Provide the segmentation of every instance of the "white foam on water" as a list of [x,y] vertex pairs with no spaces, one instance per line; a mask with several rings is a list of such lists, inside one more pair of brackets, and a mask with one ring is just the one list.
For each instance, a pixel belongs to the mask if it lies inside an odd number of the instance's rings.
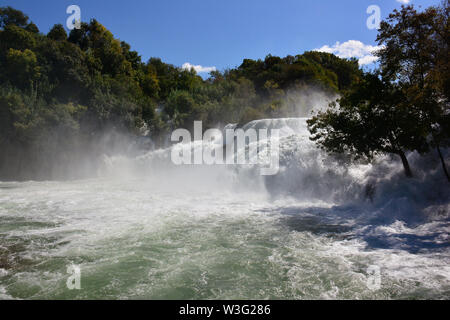
[[[65,182],[42,182],[0,183],[0,272],[0,298],[104,298],[235,299],[244,298],[329,299],[450,298],[449,201],[445,181],[438,170],[428,170],[434,160],[409,154],[412,166],[417,169],[416,179],[404,179],[398,159],[380,158],[373,164],[350,164],[326,154],[310,141],[305,118],[257,120],[245,125],[244,129],[280,129],[280,174],[263,178],[256,166],[174,166],[170,160],[171,149],[156,150],[135,158],[119,157],[105,157],[105,164],[98,177],[90,180]],[[68,291],[66,267],[72,264],[80,265],[82,290]],[[368,267],[379,266],[381,274],[381,288],[375,291],[367,286]],[[199,141],[182,146],[191,150],[200,147]],[[374,191],[367,196],[367,185]]]

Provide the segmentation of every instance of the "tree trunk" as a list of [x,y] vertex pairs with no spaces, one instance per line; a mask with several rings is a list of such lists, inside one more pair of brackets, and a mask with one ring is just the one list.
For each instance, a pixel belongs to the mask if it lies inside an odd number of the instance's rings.
[[447,170],[446,164],[442,154],[439,146],[437,146],[437,150],[440,158],[443,169],[444,172],[446,176],[448,181],[450,182],[450,178],[449,174]]
[[405,175],[409,178],[413,177],[413,175],[410,167],[406,156],[404,152],[403,151],[399,151],[398,154],[400,157],[401,158],[404,169]]

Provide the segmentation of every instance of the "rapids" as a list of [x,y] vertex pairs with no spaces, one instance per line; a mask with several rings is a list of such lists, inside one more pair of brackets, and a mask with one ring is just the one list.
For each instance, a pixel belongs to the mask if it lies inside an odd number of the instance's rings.
[[[135,157],[106,157],[97,177],[86,180],[35,182],[0,182],[0,299],[68,299],[241,299],[450,299],[450,190],[434,156],[421,157],[413,153],[407,156],[418,173],[410,182],[404,179],[400,162],[396,158],[380,157],[372,164],[350,164],[346,158],[327,155],[310,141],[305,118],[255,120],[245,125],[243,129],[280,129],[280,172],[274,176],[261,176],[256,165],[174,166],[170,160],[171,149],[154,150]],[[66,285],[68,277],[67,268],[72,265],[80,266],[81,290],[69,290]],[[380,287],[370,286],[373,276],[369,271],[375,267],[379,272]],[[182,146],[191,149],[199,148],[198,141]]]

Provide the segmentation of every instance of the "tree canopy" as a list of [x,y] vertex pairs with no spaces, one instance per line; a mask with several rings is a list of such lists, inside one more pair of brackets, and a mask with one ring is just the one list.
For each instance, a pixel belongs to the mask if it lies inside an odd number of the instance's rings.
[[426,152],[436,147],[445,175],[450,180],[441,148],[450,144],[450,111],[448,91],[449,63],[449,46],[450,32],[448,19],[449,11],[449,1],[445,0],[440,6],[428,8],[421,12],[416,11],[413,6],[402,6],[402,10],[395,10],[381,24],[377,40],[382,49],[377,53],[379,57],[379,69],[365,74],[347,90],[343,92],[342,97],[334,107],[313,117],[308,124],[313,135],[312,139],[331,152],[350,152],[356,157],[364,156],[370,160],[375,153],[392,153],[400,156],[407,176],[413,176],[405,155],[406,151]]
[[[335,94],[347,89],[362,76],[356,59],[342,59],[327,53],[311,52],[282,58],[270,55],[260,60],[244,59],[241,65],[234,69],[212,72],[209,78],[203,79],[193,70],[187,70],[164,62],[159,58],[152,58],[145,62],[141,57],[127,42],[118,39],[97,20],[81,23],[81,28],[67,32],[61,24],[55,24],[45,36],[25,13],[10,7],[0,8],[0,146],[4,151],[0,157],[0,175],[7,174],[14,176],[23,172],[28,162],[45,162],[46,158],[53,159],[63,150],[76,149],[74,145],[87,145],[108,130],[112,129],[136,135],[147,134],[158,143],[175,127],[191,128],[193,120],[204,120],[204,129],[231,122],[240,123],[267,117],[294,116],[289,99],[289,91],[310,86]],[[18,164],[15,171],[10,168],[12,162]],[[49,141],[48,136],[58,137],[57,141]]]

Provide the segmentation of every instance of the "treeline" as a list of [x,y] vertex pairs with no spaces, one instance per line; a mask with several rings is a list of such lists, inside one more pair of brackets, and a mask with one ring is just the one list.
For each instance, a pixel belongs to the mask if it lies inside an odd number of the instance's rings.
[[[261,118],[294,115],[293,102],[288,99],[289,91],[313,86],[333,94],[344,92],[363,77],[356,59],[341,59],[329,53],[310,52],[283,58],[269,55],[263,60],[245,59],[239,68],[212,72],[205,81],[192,70],[186,70],[163,62],[158,58],[152,58],[144,63],[137,52],[132,50],[129,44],[118,39],[96,20],[81,24],[81,28],[72,30],[68,35],[62,25],[56,24],[47,34],[43,34],[27,15],[10,7],[0,8],[0,178],[8,179],[65,177],[65,164],[83,161],[86,153],[96,157],[108,150],[107,144],[114,144],[114,139],[106,138],[111,131],[132,135],[149,136],[159,144],[172,129],[180,127],[191,128],[193,120],[203,120],[205,129],[230,122],[242,123]],[[55,173],[56,163],[61,164],[59,172]]]
[[343,94],[341,99],[325,112],[321,112],[308,122],[315,141],[329,152],[348,153],[357,158],[371,159],[378,154],[395,154],[402,160],[406,176],[412,177],[414,173],[408,162],[406,154],[413,151],[423,154],[433,151],[440,160],[443,171],[450,182],[447,166],[448,158],[444,155],[445,148],[450,145],[450,107],[449,103],[450,83],[450,53],[449,49],[450,33],[449,15],[450,11],[449,1],[445,0],[438,6],[433,6],[419,12],[412,6],[402,6],[402,10],[396,10],[381,24],[377,38],[378,44],[383,48],[378,52],[379,62],[379,69],[366,73],[351,85]]

